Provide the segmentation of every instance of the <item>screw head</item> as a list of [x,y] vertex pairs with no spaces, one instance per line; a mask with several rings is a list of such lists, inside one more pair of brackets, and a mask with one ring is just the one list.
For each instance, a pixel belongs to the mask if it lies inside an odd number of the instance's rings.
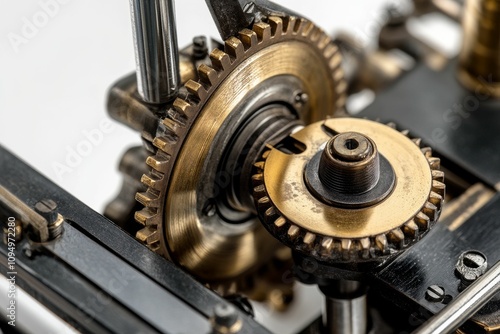
[[456,271],[463,283],[467,285],[471,283],[484,274],[487,268],[487,260],[486,256],[482,253],[478,251],[473,250],[469,250],[461,254],[456,265]]
[[47,220],[48,223],[50,224],[54,223],[57,219],[58,214],[57,210],[57,206],[56,202],[50,199],[45,199],[40,201],[35,204],[35,211]]
[[445,296],[445,289],[437,285],[432,285],[428,287],[426,292],[426,296],[425,296],[428,301],[435,302],[442,302]]
[[217,304],[214,308],[213,323],[214,329],[218,332],[230,333],[234,333],[239,330],[238,326],[239,322],[239,315],[235,307],[229,304],[224,304],[220,303],[222,304]]

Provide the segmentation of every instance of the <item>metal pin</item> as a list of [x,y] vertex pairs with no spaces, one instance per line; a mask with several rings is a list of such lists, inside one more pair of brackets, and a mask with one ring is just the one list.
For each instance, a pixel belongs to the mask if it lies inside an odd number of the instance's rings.
[[156,104],[168,102],[176,95],[179,85],[179,59],[177,41],[174,5],[172,0],[130,0],[136,59],[138,92],[145,102]]

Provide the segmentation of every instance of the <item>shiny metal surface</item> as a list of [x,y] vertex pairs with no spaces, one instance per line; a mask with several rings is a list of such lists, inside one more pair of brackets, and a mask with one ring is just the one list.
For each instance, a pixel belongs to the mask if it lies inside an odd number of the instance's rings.
[[467,320],[471,317],[480,309],[495,295],[500,291],[500,260],[479,279],[478,279],[465,290],[452,302],[440,312],[430,319],[418,329],[413,334],[449,333],[455,330]]
[[157,104],[166,102],[175,96],[179,85],[179,61],[176,31],[175,14],[173,0],[130,0],[132,23],[134,38],[137,72],[137,83],[139,93],[145,102]]
[[324,314],[326,319],[326,329],[325,333],[332,334],[343,334],[347,333],[354,334],[363,334],[367,333],[367,301],[366,296],[364,294],[356,298],[350,299],[326,298],[326,313]]

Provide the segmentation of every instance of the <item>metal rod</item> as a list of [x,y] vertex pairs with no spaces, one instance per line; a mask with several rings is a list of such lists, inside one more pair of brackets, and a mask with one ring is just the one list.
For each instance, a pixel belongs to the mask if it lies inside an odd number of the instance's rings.
[[47,241],[48,237],[49,239],[48,223],[45,219],[25,203],[8,190],[2,186],[0,186],[0,205],[6,210],[10,213],[12,213],[23,222],[31,225],[37,234],[41,242]]
[[136,58],[138,91],[145,102],[156,104],[168,102],[176,95],[179,85],[179,61],[174,7],[173,0],[130,0],[133,32]]
[[339,280],[326,287],[320,287],[321,291],[325,294],[326,302],[326,311],[324,315],[325,334],[342,334],[346,333],[357,334],[367,334],[367,309],[366,288],[360,282],[344,280]]
[[412,334],[450,333],[453,332],[480,309],[495,295],[500,291],[500,260],[489,270],[466,289],[453,301],[438,313],[431,318]]

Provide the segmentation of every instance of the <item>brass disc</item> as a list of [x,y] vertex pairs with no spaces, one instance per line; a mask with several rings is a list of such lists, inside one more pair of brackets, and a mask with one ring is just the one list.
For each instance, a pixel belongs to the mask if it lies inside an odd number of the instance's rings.
[[[435,170],[439,167],[436,158],[431,157],[429,148],[420,149],[416,143],[400,132],[383,124],[367,120],[350,118],[336,118],[312,124],[291,136],[306,147],[301,153],[289,154],[273,147],[263,155],[264,161],[258,164],[258,171],[254,178],[256,183],[255,196],[261,217],[270,231],[282,241],[293,248],[314,253],[319,251],[318,256],[326,258],[344,257],[351,252],[347,260],[358,257],[367,259],[390,253],[393,249],[402,249],[418,239],[437,220],[444,194],[443,173]],[[307,188],[303,175],[307,163],[331,137],[333,133],[352,132],[362,133],[374,141],[379,151],[389,162],[394,170],[396,181],[391,194],[381,202],[366,208],[356,209],[348,209],[327,205],[314,196]]]

